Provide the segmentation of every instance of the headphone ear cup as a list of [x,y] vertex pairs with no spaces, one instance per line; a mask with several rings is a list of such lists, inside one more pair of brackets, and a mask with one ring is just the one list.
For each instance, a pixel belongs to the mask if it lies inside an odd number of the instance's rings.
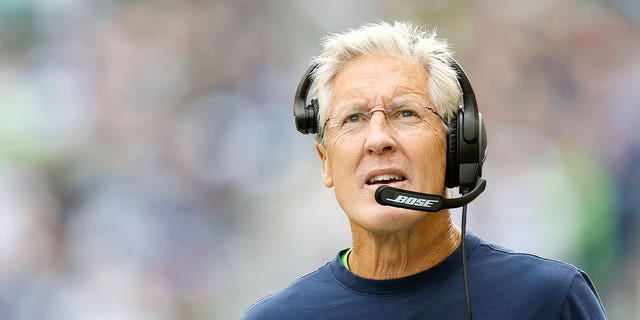
[[318,133],[319,127],[318,123],[319,107],[318,100],[316,99],[311,99],[310,104],[307,108],[308,108],[308,112],[309,122],[309,127],[311,128],[310,133],[314,133],[312,134]]
[[297,130],[304,134],[312,134],[317,133],[318,128],[317,119],[319,107],[317,99],[312,99],[308,105],[306,103],[312,81],[312,74],[317,66],[316,64],[312,64],[306,71],[299,83],[296,91],[294,103],[294,117]]
[[445,183],[446,187],[451,188],[459,186],[459,162],[458,151],[459,147],[458,134],[458,129],[459,111],[456,116],[449,121],[449,131],[447,135],[447,159],[446,166]]
[[304,108],[300,111],[294,112],[296,126],[298,131],[304,134],[313,134],[317,133],[318,127],[317,122],[317,118],[319,110],[319,106],[316,99],[312,99],[309,105],[304,106]]

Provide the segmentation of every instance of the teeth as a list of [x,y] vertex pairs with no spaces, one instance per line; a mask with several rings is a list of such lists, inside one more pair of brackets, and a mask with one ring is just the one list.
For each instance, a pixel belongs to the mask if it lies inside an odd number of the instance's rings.
[[369,183],[373,183],[381,181],[388,181],[392,180],[399,181],[403,180],[403,177],[396,175],[387,174],[385,175],[379,175],[372,178],[367,182]]

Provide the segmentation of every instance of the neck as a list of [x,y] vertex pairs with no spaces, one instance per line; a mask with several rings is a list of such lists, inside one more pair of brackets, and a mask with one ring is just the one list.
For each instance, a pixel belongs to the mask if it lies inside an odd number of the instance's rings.
[[380,234],[368,231],[351,222],[353,242],[353,250],[349,257],[349,266],[351,271],[364,278],[384,280],[404,277],[418,273],[436,265],[453,253],[460,243],[460,230],[451,222],[448,210],[433,215],[414,228],[401,232]]

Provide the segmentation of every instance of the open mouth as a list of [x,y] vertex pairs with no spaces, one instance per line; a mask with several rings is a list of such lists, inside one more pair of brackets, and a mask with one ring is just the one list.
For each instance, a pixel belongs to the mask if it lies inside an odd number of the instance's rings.
[[405,181],[406,179],[407,178],[399,175],[388,174],[384,174],[382,175],[377,175],[369,179],[366,183],[367,185],[388,184],[395,182]]

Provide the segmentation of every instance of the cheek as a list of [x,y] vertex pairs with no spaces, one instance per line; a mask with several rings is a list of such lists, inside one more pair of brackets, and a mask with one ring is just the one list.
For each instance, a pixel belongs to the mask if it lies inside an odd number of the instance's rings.
[[331,170],[333,174],[333,187],[338,201],[343,208],[344,208],[354,201],[359,189],[358,184],[359,179],[357,178],[358,167],[360,163],[360,154],[357,149],[353,146],[338,142],[338,143],[332,145],[330,150],[331,158]]
[[446,137],[439,135],[435,135],[430,138],[428,142],[432,147],[430,151],[431,162],[434,167],[434,169],[439,168],[444,169],[446,168],[447,148]]
[[330,164],[333,172],[343,175],[350,172],[354,174],[354,169],[357,165],[357,162],[359,158],[359,153],[360,149],[354,143],[350,143],[345,139],[340,139],[343,137],[339,136],[332,139],[328,143],[328,149],[331,160]]
[[445,132],[442,127],[437,127],[433,124],[425,125],[424,131],[428,132],[424,136],[423,146],[426,146],[425,151],[434,165],[438,164],[441,162],[446,162],[447,155],[447,137]]
[[424,137],[421,143],[412,144],[413,148],[419,148],[419,150],[412,150],[415,152],[408,152],[407,154],[415,155],[415,158],[411,159],[411,162],[421,164],[415,167],[420,172],[417,174],[424,174],[429,179],[425,182],[439,190],[441,184],[444,188],[444,183],[446,168],[447,148],[446,137],[443,133],[439,132],[430,134]]

